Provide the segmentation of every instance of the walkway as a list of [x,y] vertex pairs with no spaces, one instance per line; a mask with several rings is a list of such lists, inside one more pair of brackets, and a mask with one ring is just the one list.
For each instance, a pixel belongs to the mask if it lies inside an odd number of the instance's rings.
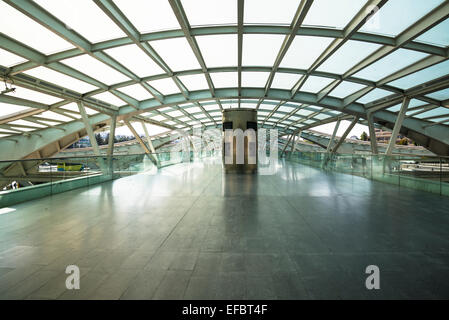
[[[0,298],[35,299],[242,299],[269,299],[354,298],[359,299],[400,298],[449,298],[449,199],[431,194],[396,187],[348,175],[322,172],[317,169],[292,163],[281,164],[276,176],[222,175],[220,167],[197,164],[183,164],[165,168],[157,175],[142,174],[17,205],[15,211],[0,215]],[[81,268],[81,289],[68,291],[65,287],[65,267],[73,263]],[[369,265],[379,265],[381,290],[368,291],[365,287],[365,268]]]

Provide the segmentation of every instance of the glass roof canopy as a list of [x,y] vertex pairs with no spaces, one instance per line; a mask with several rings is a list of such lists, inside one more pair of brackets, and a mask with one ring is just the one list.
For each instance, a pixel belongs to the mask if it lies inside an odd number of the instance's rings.
[[259,125],[266,128],[276,128],[286,133],[307,129],[337,120],[371,112],[382,118],[398,114],[403,96],[412,98],[406,117],[420,120],[427,126],[449,126],[449,0],[346,0],[344,7],[336,0],[286,0],[281,3],[268,0],[131,0],[38,0],[32,1],[0,0],[1,19],[0,24],[0,78],[16,88],[16,93],[0,94],[0,139],[15,135],[28,134],[81,119],[75,102],[83,102],[90,116],[117,114],[120,119],[145,120],[171,130],[198,127],[218,127],[221,122],[221,110],[229,108],[257,108]]

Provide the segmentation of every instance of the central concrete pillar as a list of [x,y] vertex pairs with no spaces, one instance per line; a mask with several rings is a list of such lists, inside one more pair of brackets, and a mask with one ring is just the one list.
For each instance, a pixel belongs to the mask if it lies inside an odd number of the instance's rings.
[[257,154],[258,150],[257,141],[257,110],[251,109],[240,108],[238,109],[226,109],[223,113],[223,164],[226,173],[255,173],[257,170]]

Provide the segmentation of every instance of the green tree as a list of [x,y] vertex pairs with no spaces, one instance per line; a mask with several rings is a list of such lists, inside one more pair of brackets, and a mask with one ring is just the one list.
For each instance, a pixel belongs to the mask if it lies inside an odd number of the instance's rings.
[[361,135],[360,139],[363,141],[368,141],[368,136],[366,132],[363,132]]

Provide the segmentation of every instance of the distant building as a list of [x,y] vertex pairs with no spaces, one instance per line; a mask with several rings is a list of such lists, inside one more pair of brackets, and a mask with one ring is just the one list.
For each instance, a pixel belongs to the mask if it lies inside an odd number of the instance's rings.
[[[389,143],[390,137],[391,139],[392,132],[384,130],[378,129],[376,127],[375,131],[376,139],[379,143],[385,143],[385,144]],[[396,140],[396,143],[400,143],[398,142],[404,138],[404,136],[400,134],[399,134]],[[413,141],[407,138],[409,144],[412,144],[413,142]]]

